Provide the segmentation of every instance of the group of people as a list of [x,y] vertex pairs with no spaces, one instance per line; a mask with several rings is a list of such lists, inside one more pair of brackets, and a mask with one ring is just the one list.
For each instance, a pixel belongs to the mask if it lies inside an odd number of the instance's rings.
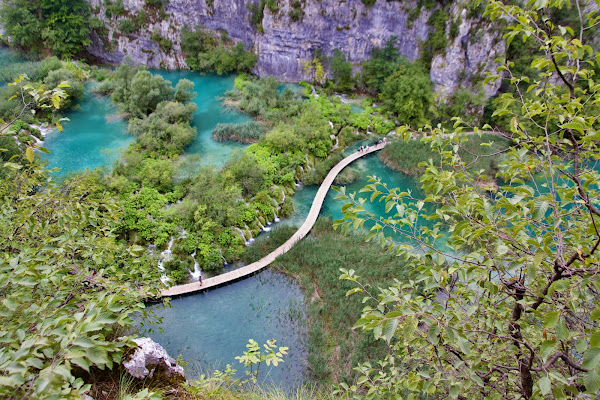
[[[378,145],[387,143],[387,141],[385,137],[383,139],[377,140],[372,143],[372,146],[376,146]],[[367,145],[363,146],[361,146],[358,148],[358,152],[368,151],[370,147],[368,143]]]

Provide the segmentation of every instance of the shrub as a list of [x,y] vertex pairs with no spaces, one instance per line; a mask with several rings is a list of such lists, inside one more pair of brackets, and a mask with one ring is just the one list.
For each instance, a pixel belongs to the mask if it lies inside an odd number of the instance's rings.
[[125,19],[120,19],[118,23],[118,28],[121,33],[126,35],[138,30],[138,28],[134,22],[131,19],[127,18],[123,18]]

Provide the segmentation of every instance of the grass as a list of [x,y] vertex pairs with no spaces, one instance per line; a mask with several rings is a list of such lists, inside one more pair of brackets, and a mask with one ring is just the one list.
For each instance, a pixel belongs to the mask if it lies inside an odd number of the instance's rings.
[[[411,140],[407,142],[403,141],[394,141],[388,144],[379,154],[380,159],[389,167],[395,170],[411,175],[420,175],[425,172],[425,168],[420,166],[419,163],[428,161],[430,158],[436,166],[440,164],[440,155],[431,150],[429,143],[425,143],[418,140]],[[463,144],[459,154],[467,166],[467,170],[472,173],[477,172],[483,169],[486,175],[495,174],[498,169],[498,165],[502,158],[502,155],[476,158],[473,154],[482,155],[488,155],[506,149],[510,146],[510,142],[506,139],[494,135],[484,134],[480,136],[476,135],[469,136],[467,141]],[[483,146],[481,144],[493,142],[491,147]]]
[[[374,340],[372,335],[352,330],[352,326],[360,317],[363,306],[361,295],[346,297],[346,292],[354,287],[351,283],[339,280],[340,268],[354,269],[361,278],[361,283],[370,285],[377,294],[377,287],[387,286],[393,278],[402,279],[407,277],[409,273],[401,260],[391,253],[383,251],[379,246],[373,243],[365,243],[366,233],[353,233],[346,235],[333,230],[331,220],[320,218],[312,229],[310,236],[298,243],[287,253],[276,260],[272,265],[297,279],[305,292],[309,325],[308,363],[313,380],[318,383],[329,383],[352,382],[356,377],[351,368],[362,362],[379,360],[385,355],[385,345],[380,341]],[[245,261],[256,260],[268,253],[281,244],[295,232],[296,227],[280,226],[273,229],[268,236],[258,239],[246,252],[244,256]]]
[[250,121],[242,123],[219,123],[213,132],[213,136],[215,140],[219,141],[234,140],[243,143],[254,143],[258,141],[264,133],[264,129],[262,125],[255,121]]

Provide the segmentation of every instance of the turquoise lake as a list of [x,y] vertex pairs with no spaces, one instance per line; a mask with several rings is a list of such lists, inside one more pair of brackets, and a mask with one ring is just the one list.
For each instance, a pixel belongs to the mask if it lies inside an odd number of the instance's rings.
[[134,138],[126,133],[128,123],[116,116],[117,111],[109,97],[95,96],[92,92],[92,84],[86,84],[84,98],[78,102],[78,109],[67,113],[69,120],[63,123],[63,133],[54,128],[45,138],[43,146],[49,150],[51,154],[42,154],[43,159],[48,160],[48,168],[60,168],[59,177],[89,169],[102,168],[108,168],[119,157],[120,151],[133,142]]
[[[242,377],[244,367],[234,358],[242,354],[249,339],[254,339],[261,345],[270,339],[278,339],[277,345],[290,347],[284,363],[275,368],[261,368],[261,380],[263,384],[274,384],[289,388],[295,387],[308,379],[307,369],[304,315],[304,296],[295,281],[278,272],[266,270],[247,279],[204,293],[173,299],[170,308],[152,306],[156,314],[162,318],[161,332],[149,332],[150,336],[160,343],[174,357],[181,355],[188,363],[185,371],[191,380],[201,372],[225,368],[226,363],[238,370],[238,377]],[[97,96],[92,93],[93,83],[85,85],[85,94],[77,108],[67,113],[63,132],[53,131],[47,135],[43,144],[51,153],[43,156],[51,168],[61,168],[55,175],[58,179],[87,169],[109,168],[133,139],[127,132],[127,122],[118,118],[116,108],[108,97]],[[218,123],[244,122],[251,118],[245,115],[225,108],[218,99],[233,87],[234,76],[201,75],[187,71],[160,71],[154,71],[175,84],[181,79],[188,79],[195,83],[197,111],[192,122],[198,131],[197,137],[187,148],[184,156],[195,169],[211,164],[218,168],[225,165],[233,153],[247,146],[234,142],[218,142],[212,139],[212,132]],[[373,154],[351,165],[360,172],[361,178],[347,187],[349,191],[357,190],[364,185],[370,174],[384,177],[388,184],[398,186],[410,185],[412,181],[388,169]],[[297,209],[289,220],[282,222],[300,225],[306,216],[318,187],[303,187],[293,196]],[[321,215],[339,219],[342,201],[334,200],[335,192],[329,191]],[[0,65],[7,56],[16,57],[13,53],[0,51]],[[298,85],[287,85],[294,90],[302,90]]]
[[[95,96],[92,92],[92,84],[86,84],[84,98],[78,103],[79,107],[65,114],[69,120],[63,123],[63,133],[56,130],[47,135],[44,145],[51,153],[42,157],[49,162],[49,168],[61,168],[58,177],[85,170],[104,167],[109,168],[118,157],[120,152],[134,140],[127,132],[127,123],[116,117],[117,110],[108,97]],[[221,77],[216,75],[201,75],[187,71],[152,71],[160,74],[175,85],[181,79],[188,79],[194,82],[197,96],[194,101],[198,107],[192,122],[198,132],[196,139],[186,148],[186,157],[195,156],[191,160],[197,168],[208,165],[222,167],[236,150],[240,150],[247,146],[234,142],[218,142],[212,139],[212,132],[218,123],[246,122],[250,117],[235,111],[226,109],[218,99],[224,95],[226,91],[233,89],[234,76]]]

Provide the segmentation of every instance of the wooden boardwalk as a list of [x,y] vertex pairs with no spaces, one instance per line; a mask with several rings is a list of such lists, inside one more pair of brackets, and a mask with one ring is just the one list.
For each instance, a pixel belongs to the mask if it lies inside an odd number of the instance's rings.
[[307,235],[312,228],[318,217],[323,203],[330,187],[338,174],[349,164],[365,155],[379,150],[383,148],[386,144],[381,144],[376,146],[371,146],[368,151],[357,152],[345,158],[332,168],[321,185],[314,199],[308,215],[305,221],[295,234],[282,245],[266,256],[255,262],[235,270],[211,278],[203,279],[202,285],[198,282],[173,286],[160,292],[163,297],[169,297],[183,295],[224,285],[251,275],[271,264],[276,258],[290,250],[296,243]]

